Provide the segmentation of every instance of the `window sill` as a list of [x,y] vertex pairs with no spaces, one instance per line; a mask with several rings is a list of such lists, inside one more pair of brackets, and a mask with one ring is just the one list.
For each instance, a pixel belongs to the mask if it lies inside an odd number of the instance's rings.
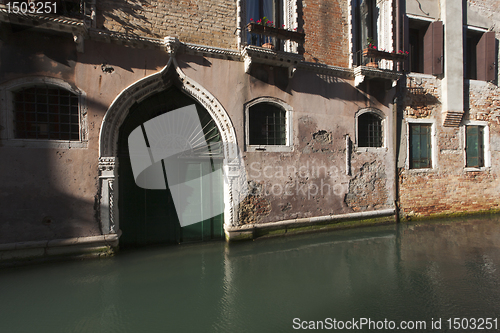
[[273,145],[249,145],[245,148],[247,152],[292,152],[293,150],[293,146]]
[[473,86],[482,87],[486,86],[491,82],[481,80],[471,79],[465,79],[465,82],[468,83]]
[[464,167],[464,171],[467,172],[484,172],[489,170],[489,167]]
[[408,77],[415,78],[424,78],[433,79],[437,77],[435,75],[422,73],[416,72],[410,72],[408,75]]
[[9,140],[0,140],[0,146],[9,147],[35,148],[46,148],[67,149],[84,148],[88,148],[88,141],[77,141],[55,140],[40,140],[18,139],[11,139]]
[[355,151],[358,152],[369,152],[378,153],[382,152],[387,151],[387,147],[355,147]]
[[427,173],[435,173],[438,171],[434,168],[420,168],[418,169],[407,169],[406,171],[410,173],[410,174]]

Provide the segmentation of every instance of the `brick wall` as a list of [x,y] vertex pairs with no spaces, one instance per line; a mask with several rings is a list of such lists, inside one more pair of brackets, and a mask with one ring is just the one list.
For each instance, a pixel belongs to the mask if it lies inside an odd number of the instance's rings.
[[469,88],[469,109],[464,113],[463,121],[471,120],[478,120],[487,121],[490,135],[489,139],[491,159],[491,167],[480,171],[465,171],[465,147],[464,126],[456,127],[443,127],[440,101],[441,89],[441,84],[439,79],[421,75],[415,75],[407,79],[407,86],[408,90],[404,102],[404,117],[408,119],[434,119],[436,126],[436,140],[437,146],[432,146],[437,152],[437,167],[429,170],[408,170],[404,164],[408,158],[406,142],[407,142],[406,123],[403,123],[403,130],[402,143],[400,156],[404,156],[404,161],[400,158],[399,173],[399,193],[400,207],[403,214],[411,216],[424,216],[441,213],[449,213],[496,209],[500,209],[500,144],[500,89],[495,84],[479,81],[471,81]]
[[149,1],[141,0],[137,1],[125,0],[108,0],[104,1],[97,1],[97,28],[136,35],[160,38],[167,36],[175,36],[184,42],[188,42],[224,48],[236,48],[237,39],[235,34],[236,22],[236,2],[229,0],[165,0]]
[[337,66],[348,67],[349,48],[348,23],[348,5],[347,1],[331,0],[304,0],[302,6],[303,22],[303,26],[306,36],[304,48],[306,61],[323,63]]

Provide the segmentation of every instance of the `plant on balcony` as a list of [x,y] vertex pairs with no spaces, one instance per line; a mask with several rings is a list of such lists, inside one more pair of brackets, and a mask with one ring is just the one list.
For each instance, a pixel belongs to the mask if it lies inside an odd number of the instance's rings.
[[[377,49],[377,47],[374,42],[373,38],[369,37],[367,40],[367,47],[363,51],[363,56],[372,60],[368,63],[370,64],[374,63],[373,59],[383,59],[395,61],[403,61],[408,55],[408,51],[399,50],[398,52],[388,52],[381,49]],[[378,67],[373,65],[372,65],[372,67]]]
[[253,33],[270,37],[275,37],[284,40],[289,40],[294,41],[300,43],[304,43],[305,38],[305,34],[302,32],[288,30],[283,27],[279,28],[274,26],[274,22],[269,20],[265,17],[256,22],[252,19],[250,19],[250,23],[247,24],[247,31]]

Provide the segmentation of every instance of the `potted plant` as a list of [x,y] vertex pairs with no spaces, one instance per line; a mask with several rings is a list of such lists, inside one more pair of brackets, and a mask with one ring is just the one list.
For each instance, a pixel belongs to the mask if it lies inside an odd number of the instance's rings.
[[254,19],[250,19],[250,23],[247,24],[247,31],[268,37],[273,37],[278,38],[284,40],[289,40],[294,41],[299,43],[303,43],[305,39],[305,34],[302,32],[296,31],[285,29],[284,25],[280,28],[276,27],[273,21],[268,20],[267,17],[263,17],[263,18],[256,21]]
[[377,48],[374,42],[373,38],[369,37],[367,40],[367,47],[363,51],[363,56],[370,59],[366,66],[378,68],[378,64],[376,59],[383,59],[395,61],[403,61],[407,57],[409,52],[407,51],[400,50],[396,53],[397,52],[388,52]]

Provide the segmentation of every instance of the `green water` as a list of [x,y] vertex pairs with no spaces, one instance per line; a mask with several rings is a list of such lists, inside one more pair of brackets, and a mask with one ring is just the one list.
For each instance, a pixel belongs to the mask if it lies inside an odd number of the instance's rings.
[[[364,318],[377,321],[423,321],[427,329],[393,330],[403,332],[490,332],[484,324],[482,330],[448,330],[448,318],[496,318],[497,330],[500,326],[500,218],[485,217],[480,219],[395,225],[271,239],[229,245],[219,242],[125,251],[112,258],[48,264],[0,269],[0,332],[288,332],[302,324],[310,328],[310,321],[328,323],[328,318],[347,322]],[[431,329],[432,321],[442,320],[442,329]],[[349,331],[377,331],[366,326],[362,329]]]

